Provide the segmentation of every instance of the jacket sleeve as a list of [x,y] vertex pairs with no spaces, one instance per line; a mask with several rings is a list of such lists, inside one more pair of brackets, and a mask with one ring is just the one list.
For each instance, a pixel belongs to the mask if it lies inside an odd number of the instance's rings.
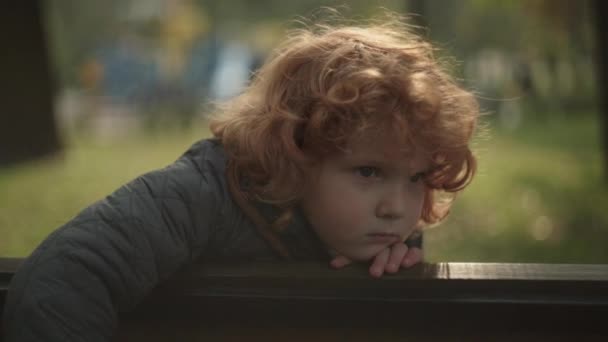
[[131,309],[161,281],[198,256],[205,248],[216,225],[224,195],[218,173],[209,165],[197,163],[187,154],[167,168],[146,174],[125,185],[109,196],[86,209],[65,225],[54,232],[28,257],[11,282],[3,316],[6,341],[110,341],[117,327],[117,313]]

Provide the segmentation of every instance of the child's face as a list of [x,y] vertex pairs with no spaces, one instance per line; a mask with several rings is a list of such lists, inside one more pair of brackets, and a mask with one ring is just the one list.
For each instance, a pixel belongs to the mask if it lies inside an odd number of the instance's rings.
[[376,137],[372,139],[362,139],[348,145],[345,152],[325,159],[315,171],[315,177],[309,181],[301,202],[302,210],[318,235],[325,244],[337,253],[355,260],[367,260],[378,254],[384,248],[396,242],[405,240],[412,232],[420,217],[425,195],[425,187],[420,173],[425,172],[429,166],[429,162],[418,153],[406,155],[390,137]]

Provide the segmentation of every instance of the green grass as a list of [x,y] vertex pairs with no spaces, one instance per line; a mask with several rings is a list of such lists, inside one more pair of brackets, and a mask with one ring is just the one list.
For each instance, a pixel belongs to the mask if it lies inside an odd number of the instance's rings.
[[445,223],[427,234],[427,255],[430,260],[437,261],[530,262],[565,263],[608,263],[608,205],[607,178],[602,167],[599,138],[599,130],[595,117],[588,116],[576,121],[530,122],[517,131],[511,133],[494,130],[490,138],[480,143],[480,170],[470,187],[456,200],[452,214]]
[[[601,167],[598,124],[594,116],[588,115],[576,121],[531,122],[514,132],[505,132],[493,128],[490,137],[476,142],[479,158],[479,171],[471,186],[457,198],[450,216],[445,223],[427,232],[425,247],[428,261],[608,263],[608,181]],[[153,136],[134,134],[127,139],[101,144],[89,138],[71,138],[62,157],[23,164],[0,171],[0,256],[25,256],[47,235],[91,203],[105,196],[124,183],[145,172],[171,163],[195,141],[209,134],[202,128],[185,132],[171,131]]]
[[62,155],[49,159],[27,163],[6,169],[0,169],[0,242],[0,256],[23,256],[29,254],[37,244],[52,231],[74,216],[82,209],[107,195],[124,183],[145,172],[165,166],[175,160],[195,141],[209,134],[205,128],[181,132],[174,130],[153,136],[136,133],[129,137],[112,142],[100,142],[84,137],[72,137]]

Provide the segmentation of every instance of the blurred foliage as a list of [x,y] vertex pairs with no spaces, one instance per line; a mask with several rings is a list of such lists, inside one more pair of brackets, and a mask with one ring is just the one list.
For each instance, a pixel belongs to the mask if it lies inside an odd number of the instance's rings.
[[[87,62],[99,47],[112,41],[123,35],[133,35],[142,39],[155,40],[160,37],[163,13],[166,7],[172,1],[156,0],[125,0],[45,0],[46,23],[55,70],[61,86],[73,86],[79,83],[79,66]],[[250,29],[259,23],[277,21],[282,23],[298,17],[306,17],[323,7],[338,8],[353,15],[368,16],[384,8],[401,11],[404,2],[399,0],[383,0],[372,2],[361,0],[341,1],[314,0],[298,1],[264,0],[252,2],[240,0],[182,0],[182,2],[198,7],[205,12],[213,27],[230,35],[247,35]]]
[[[596,94],[594,71],[595,48],[594,21],[591,15],[591,0],[576,1],[556,0],[497,1],[493,0],[392,0],[375,1],[353,0],[347,2],[322,0],[298,1],[261,0],[254,3],[241,0],[214,1],[210,0],[155,0],[145,1],[47,0],[47,21],[53,59],[60,90],[66,87],[81,87],[83,81],[82,68],[93,59],[100,48],[111,46],[118,41],[149,50],[150,58],[159,50],[166,50],[164,20],[170,20],[169,4],[180,3],[201,13],[200,21],[204,32],[223,40],[236,39],[246,42],[259,53],[266,53],[283,35],[288,26],[299,18],[314,18],[323,15],[322,7],[337,8],[346,18],[367,18],[381,12],[383,8],[403,13],[414,9],[426,17],[424,21],[428,26],[427,37],[444,50],[442,56],[455,56],[454,70],[468,86],[477,90],[482,98],[503,100],[517,98],[523,99],[536,115],[555,112],[593,112]],[[487,110],[500,110],[500,101],[482,101]],[[412,23],[419,23],[414,16]]]

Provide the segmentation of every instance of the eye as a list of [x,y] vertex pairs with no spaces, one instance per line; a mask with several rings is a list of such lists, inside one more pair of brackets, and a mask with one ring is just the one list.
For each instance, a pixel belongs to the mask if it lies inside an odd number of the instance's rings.
[[363,167],[358,167],[356,168],[356,172],[361,176],[365,178],[378,177],[379,172],[378,168],[369,166],[361,166]]
[[425,172],[419,172],[410,177],[410,181],[414,183],[419,181],[421,178],[425,176]]

